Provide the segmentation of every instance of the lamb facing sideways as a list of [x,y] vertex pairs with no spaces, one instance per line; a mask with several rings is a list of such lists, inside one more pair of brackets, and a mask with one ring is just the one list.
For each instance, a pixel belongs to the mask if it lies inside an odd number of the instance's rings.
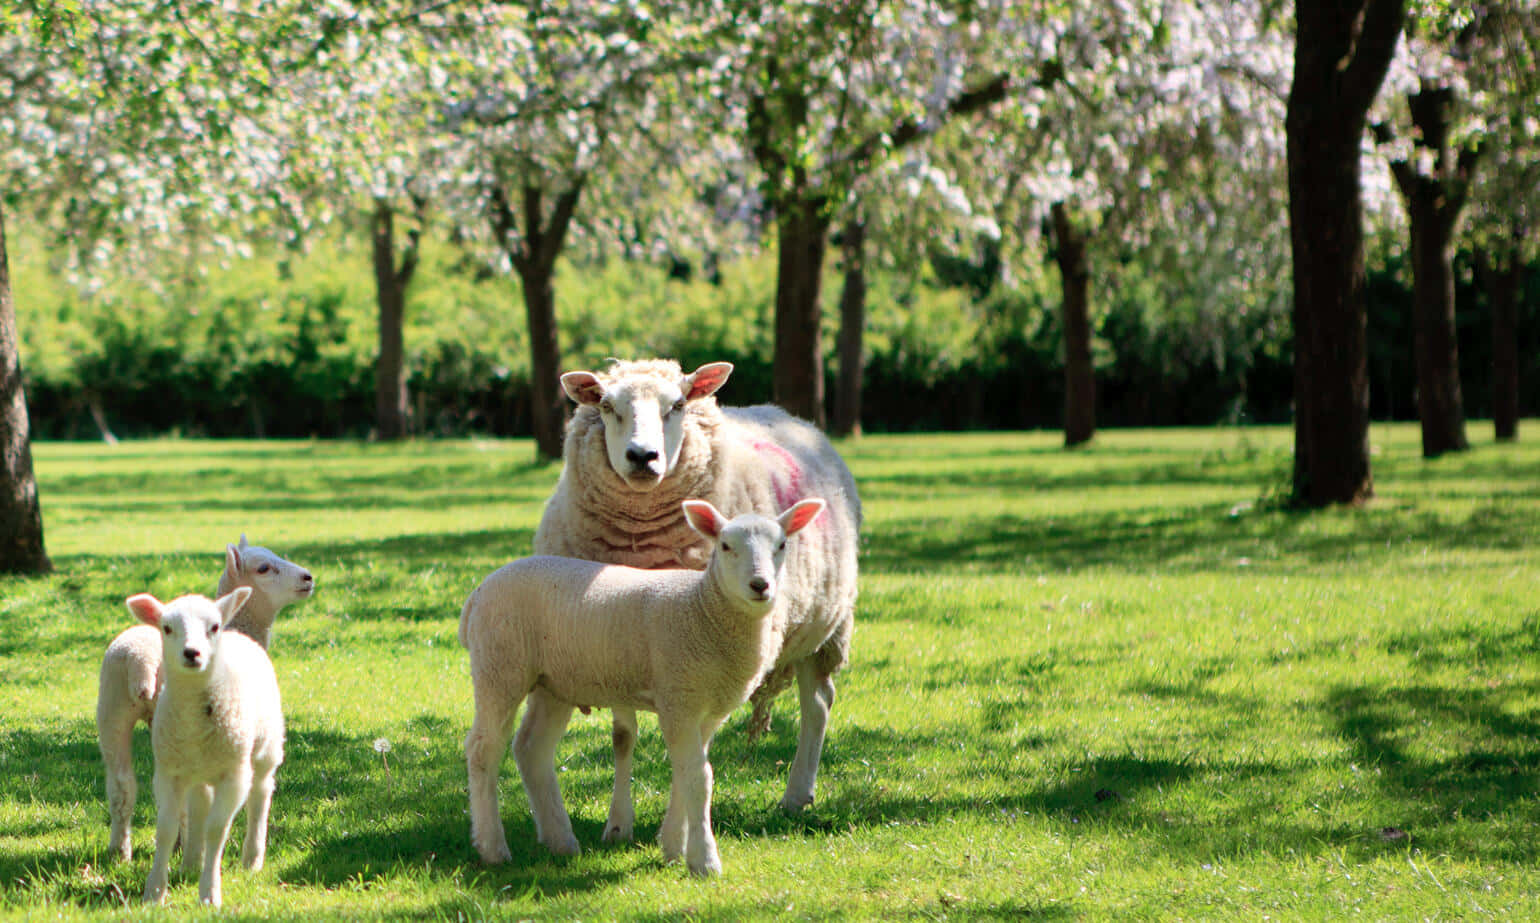
[[163,903],[167,885],[169,861],[185,813],[188,825],[182,864],[184,875],[201,867],[199,901],[218,907],[222,903],[221,861],[235,813],[245,804],[247,823],[242,860],[247,869],[261,869],[265,855],[267,824],[277,769],[283,760],[284,725],[278,686],[271,662],[261,645],[228,627],[254,590],[242,586],[215,601],[194,594],[163,603],[147,593],[128,598],[130,611],[161,634],[165,682],[158,698],[152,729],[157,824],[155,854],[143,897],[146,903]]
[[[701,498],[724,510],[773,516],[802,496],[822,496],[829,506],[814,530],[805,534],[786,565],[790,600],[778,609],[783,639],[772,670],[751,696],[750,739],[768,726],[771,701],[795,679],[801,709],[798,741],[781,806],[796,811],[813,803],[819,764],[835,692],[833,676],[847,661],[856,601],[861,507],[853,477],[830,442],[813,426],[771,405],[720,408],[714,396],[733,370],[730,362],[709,363],[686,375],[672,360],[618,361],[600,373],[577,371],[562,375],[563,389],[579,405],[567,428],[563,470],[534,537],[534,552],[644,568],[704,568],[711,545],[687,525],[679,503],[686,498]],[[605,841],[630,840],[634,816],[629,783],[637,728],[634,710],[613,708],[616,772]],[[531,695],[524,722],[543,722],[548,703],[539,689]]]
[[788,537],[804,529],[826,509],[823,499],[807,499],[793,505],[776,519],[748,513],[728,521],[711,504],[693,499],[682,504],[688,523],[715,544],[706,570],[647,570],[551,556],[521,558],[491,574],[469,597],[460,616],[459,639],[469,651],[475,703],[475,716],[466,741],[472,842],[485,862],[495,864],[511,858],[499,810],[497,790],[500,765],[514,734],[514,717],[521,702],[537,687],[547,695],[548,711],[520,726],[513,749],[540,842],[559,855],[580,853],[557,781],[554,752],[575,707],[603,706],[656,711],[670,757],[673,786],[658,838],[666,861],[684,857],[692,875],[717,875],[722,870],[709,820],[713,772],[706,756],[713,734],[732,710],[745,701],[773,661],[781,642],[772,613],[782,607]]
[[[98,739],[104,763],[111,829],[109,853],[124,861],[132,858],[132,819],[138,790],[132,763],[132,735],[136,723],[151,724],[161,683],[162,644],[158,630],[142,623],[122,631],[108,647],[101,666],[97,710]],[[215,594],[220,597],[243,585],[254,590],[246,603],[229,628],[244,633],[265,649],[276,614],[286,606],[312,595],[315,581],[309,571],[282,558],[265,547],[249,545],[243,533],[238,545],[227,545],[225,566]]]

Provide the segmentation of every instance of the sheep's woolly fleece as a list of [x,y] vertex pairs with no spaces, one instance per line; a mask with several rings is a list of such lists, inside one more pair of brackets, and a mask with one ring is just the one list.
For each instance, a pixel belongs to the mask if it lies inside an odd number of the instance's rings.
[[[534,538],[534,552],[647,568],[672,567],[705,568],[710,543],[689,527],[680,508],[683,499],[705,499],[731,517],[751,512],[774,516],[804,497],[819,496],[829,501],[829,509],[804,534],[803,548],[788,563],[787,585],[796,587],[784,611],[785,642],[775,670],[755,694],[751,734],[768,727],[770,701],[793,680],[792,663],[816,654],[821,673],[834,674],[846,661],[856,593],[857,551],[861,511],[854,480],[830,443],[816,428],[771,405],[722,409],[712,395],[688,401],[679,456],[669,475],[649,491],[633,488],[613,470],[608,459],[603,418],[595,405],[579,405],[567,428],[564,469]],[[673,360],[618,361],[596,375],[606,390],[625,382],[642,387],[649,376],[676,384],[685,376]]]

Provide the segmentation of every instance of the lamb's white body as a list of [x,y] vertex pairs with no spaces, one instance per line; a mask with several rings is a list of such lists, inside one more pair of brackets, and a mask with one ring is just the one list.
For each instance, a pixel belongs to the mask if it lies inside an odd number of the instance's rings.
[[[833,676],[847,661],[857,590],[857,558],[861,509],[853,477],[831,444],[815,427],[772,406],[720,409],[712,395],[726,380],[732,365],[713,362],[685,376],[676,362],[662,360],[617,363],[605,373],[573,372],[563,376],[564,388],[579,405],[567,429],[564,469],[534,538],[534,552],[644,568],[704,568],[711,544],[689,528],[679,508],[683,498],[698,497],[735,514],[750,512],[773,515],[804,496],[826,498],[829,509],[800,541],[788,564],[786,599],[778,608],[776,630],[782,641],[773,670],[754,693],[750,734],[768,727],[771,700],[796,677],[801,713],[799,740],[782,805],[794,810],[811,804],[834,691]],[[637,720],[631,708],[614,708],[616,775],[605,840],[630,839],[634,819],[629,783]],[[547,723],[546,713],[557,708],[537,689],[524,722]]]
[[706,502],[686,502],[691,522],[720,543],[706,570],[649,571],[564,557],[538,556],[518,560],[494,572],[469,596],[461,615],[459,638],[470,654],[476,713],[466,741],[473,843],[484,860],[493,864],[511,859],[498,807],[497,781],[520,702],[538,689],[547,707],[526,717],[513,747],[540,841],[558,854],[576,854],[580,849],[563,804],[555,773],[555,748],[575,707],[600,706],[657,712],[674,773],[671,796],[659,836],[666,860],[685,855],[692,874],[705,875],[721,872],[708,812],[713,774],[706,755],[712,735],[730,712],[746,700],[780,649],[788,535],[800,531],[825,508],[821,499],[798,503],[776,520],[752,514],[727,521]]
[[[132,858],[132,818],[138,792],[132,762],[132,734],[137,723],[151,724],[161,683],[162,643],[158,629],[142,623],[123,630],[107,648],[101,665],[96,717],[100,750],[103,756],[111,827],[109,854],[124,861]],[[218,581],[216,596],[223,596],[240,586],[250,587],[254,592],[229,627],[249,636],[265,649],[275,617],[283,607],[308,597],[315,587],[311,572],[278,556],[265,547],[249,545],[243,533],[238,545],[227,545],[225,568]]]
[[282,764],[284,728],[279,690],[271,662],[260,644],[226,626],[253,591],[243,586],[213,602],[202,596],[182,596],[165,605],[146,593],[128,599],[129,609],[159,632],[163,645],[164,679],[152,725],[157,813],[156,850],[144,894],[145,903],[162,903],[167,885],[170,856],[185,812],[188,827],[182,862],[184,874],[201,868],[199,895],[202,902],[218,906],[222,903],[221,859],[235,813],[246,805],[247,827],[242,859],[246,868],[261,869],[265,855],[267,823],[278,765]]

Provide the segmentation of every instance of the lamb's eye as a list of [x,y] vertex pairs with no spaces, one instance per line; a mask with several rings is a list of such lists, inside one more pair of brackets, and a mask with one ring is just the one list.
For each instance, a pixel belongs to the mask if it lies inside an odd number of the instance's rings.
[[217,634],[221,627],[217,624],[215,624],[210,627],[209,631],[210,635]]
[[606,400],[600,403],[599,408],[602,413],[609,414],[615,414],[615,409],[612,403]]
[[786,543],[783,539],[777,547],[777,551],[784,551],[786,547]]
[[669,412],[671,414],[681,413],[685,408],[685,402],[683,398],[681,398],[673,404]]
[[256,573],[261,574],[267,574],[271,569],[270,565],[264,563],[256,568]]
[[172,634],[172,629],[168,626],[163,629],[165,634],[168,636]]
[[721,543],[721,550],[725,553],[730,553],[732,550],[731,546],[725,541]]

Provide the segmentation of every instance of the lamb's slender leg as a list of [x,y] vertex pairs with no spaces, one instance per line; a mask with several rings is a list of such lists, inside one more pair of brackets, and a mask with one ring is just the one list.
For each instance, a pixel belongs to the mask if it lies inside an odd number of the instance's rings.
[[243,866],[253,871],[260,870],[264,864],[268,822],[275,785],[276,765],[264,764],[254,767],[255,773],[251,791],[247,799],[246,808],[247,823],[242,855]]
[[213,787],[194,783],[189,790],[184,802],[185,812],[181,826],[182,858],[182,873],[186,876],[198,875],[201,871],[206,844],[205,827],[213,797]]
[[204,828],[191,828],[189,837],[197,838],[201,832],[204,843],[202,872],[198,894],[202,903],[218,907],[222,905],[222,858],[234,817],[250,793],[253,781],[251,766],[244,764],[232,776],[214,788]]
[[[686,864],[692,875],[704,877],[721,874],[721,865],[710,822],[710,805],[713,773],[707,758],[706,741],[703,737],[701,724],[692,720],[661,721],[669,752],[674,782],[665,825],[672,819],[676,829],[668,831],[671,839],[677,835],[677,828],[683,827]],[[678,857],[669,855],[670,847],[678,844],[664,842],[665,859]]]
[[488,864],[507,862],[512,858],[500,814],[498,787],[501,766],[514,734],[514,719],[520,700],[492,684],[477,680],[475,691],[475,714],[465,744],[469,784],[472,843],[483,861]]
[[831,675],[819,668],[816,655],[796,663],[800,710],[799,740],[781,807],[789,811],[796,811],[813,804],[816,780],[830,712],[835,696],[835,688]]
[[633,838],[635,813],[631,792],[633,758],[637,737],[637,722],[635,709],[617,708],[612,711],[612,737],[615,760],[615,771],[611,803],[603,837],[604,842],[627,842]]
[[111,828],[108,854],[117,859],[128,862],[132,857],[132,817],[136,805],[137,787],[132,761],[132,734],[136,719],[130,710],[99,707],[98,712],[99,743],[105,769],[106,790]]
[[156,845],[151,869],[147,881],[143,898],[145,903],[163,903],[168,881],[170,856],[178,836],[182,815],[182,806],[187,792],[165,773],[156,772],[153,783],[157,808]]
[[564,806],[555,770],[555,750],[575,709],[537,688],[528,697],[524,716],[515,738],[513,747],[516,762],[531,808],[539,841],[557,855],[579,855],[581,849]]

